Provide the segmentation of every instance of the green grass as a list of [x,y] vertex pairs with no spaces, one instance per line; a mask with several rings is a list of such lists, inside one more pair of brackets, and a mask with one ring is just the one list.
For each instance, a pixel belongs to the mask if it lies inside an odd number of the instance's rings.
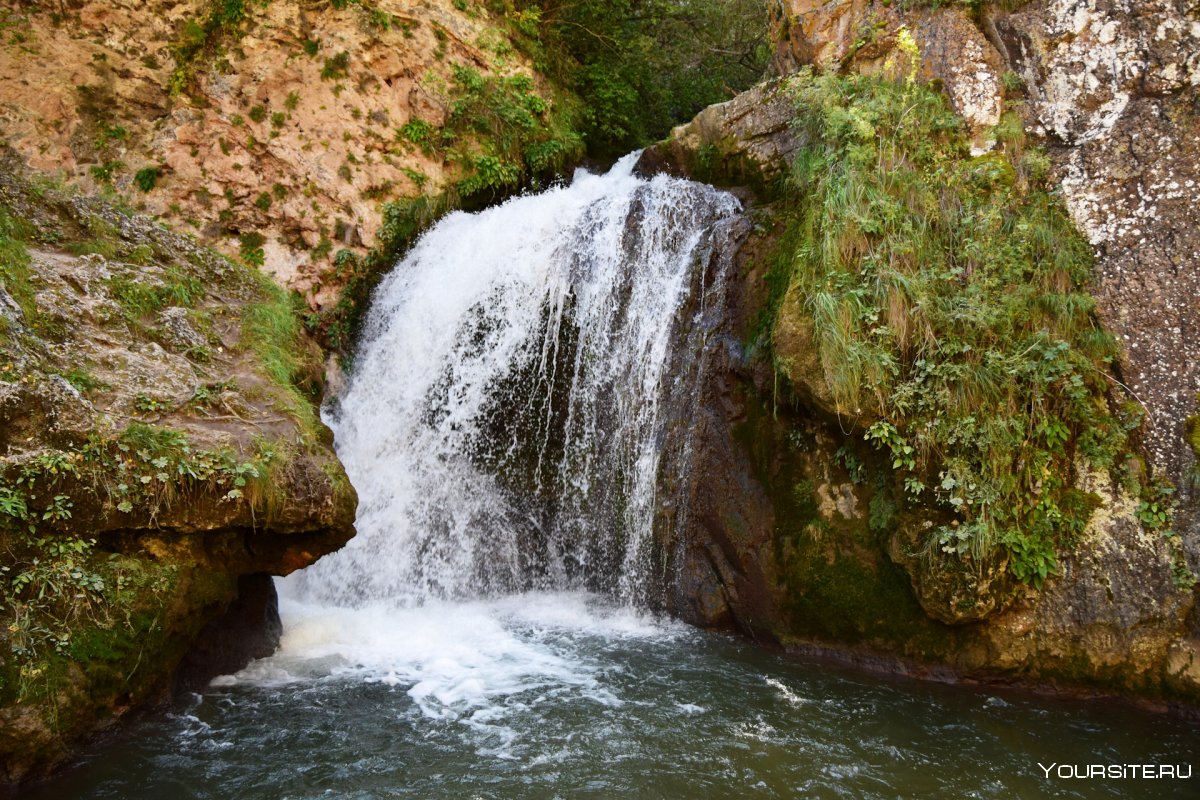
[[304,354],[306,343],[300,318],[291,296],[261,274],[259,282],[264,296],[263,302],[249,304],[243,311],[242,346],[256,355],[264,371],[284,393],[284,410],[295,419],[305,437],[311,442],[318,441],[320,424],[316,416],[314,390],[318,389],[304,367],[311,354]]
[[173,266],[165,269],[161,283],[149,283],[127,275],[115,276],[108,280],[109,289],[129,321],[139,321],[169,306],[193,307],[203,298],[205,291],[202,280]]
[[[769,330],[783,314],[806,316],[818,352],[825,383],[839,407],[868,409],[867,438],[888,456],[911,501],[930,505],[958,524],[933,529],[929,550],[978,561],[1006,554],[1016,577],[1039,586],[1055,570],[1057,548],[1068,546],[1090,516],[1090,504],[1070,488],[1077,456],[1098,468],[1112,468],[1127,447],[1126,430],[1134,424],[1111,408],[1109,372],[1117,347],[1095,320],[1095,302],[1085,289],[1091,274],[1091,254],[1047,183],[1047,158],[1026,146],[1019,121],[1007,118],[996,131],[998,152],[973,158],[961,123],[942,96],[930,88],[856,76],[803,74],[795,78],[797,134],[806,143],[792,163],[790,229],[770,280],[776,287]],[[775,352],[786,373],[786,353]]]
[[5,290],[17,303],[28,322],[36,320],[38,315],[34,289],[31,282],[30,257],[28,250],[23,241],[30,233],[28,226],[25,222],[0,211],[0,280]]

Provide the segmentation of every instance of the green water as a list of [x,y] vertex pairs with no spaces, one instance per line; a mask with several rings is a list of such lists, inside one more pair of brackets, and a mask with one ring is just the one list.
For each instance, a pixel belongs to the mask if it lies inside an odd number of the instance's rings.
[[30,797],[145,798],[865,798],[1200,797],[1200,780],[1047,779],[1041,764],[1200,764],[1200,733],[1195,724],[1113,703],[1055,700],[1020,693],[891,680],[791,658],[739,641],[613,608],[582,594],[542,594],[485,602],[352,611],[285,604],[285,638],[281,653],[182,701],[173,712],[141,722],[125,735],[94,750],[82,765]]

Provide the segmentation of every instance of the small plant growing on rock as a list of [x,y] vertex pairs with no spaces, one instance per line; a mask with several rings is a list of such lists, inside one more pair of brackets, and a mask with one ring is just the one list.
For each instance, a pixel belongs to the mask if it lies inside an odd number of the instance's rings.
[[322,80],[337,80],[346,78],[348,76],[349,56],[349,52],[343,51],[330,58],[326,58],[320,76]]
[[160,176],[160,171],[158,167],[147,167],[140,170],[135,174],[134,179],[135,184],[144,192],[149,192],[154,189]]
[[239,255],[246,264],[261,268],[265,261],[263,246],[265,242],[265,238],[261,233],[253,232],[243,233],[239,238]]

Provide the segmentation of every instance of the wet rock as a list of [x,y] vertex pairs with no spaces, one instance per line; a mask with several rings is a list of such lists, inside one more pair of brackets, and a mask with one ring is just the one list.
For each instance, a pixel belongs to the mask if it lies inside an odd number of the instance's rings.
[[902,567],[909,575],[914,593],[923,610],[930,618],[949,625],[959,625],[985,620],[1004,610],[1017,599],[1020,587],[1008,571],[1007,559],[995,559],[981,563],[969,558],[945,554],[929,544],[930,529],[924,525],[899,526],[888,541],[887,552],[892,561]]
[[[0,486],[7,506],[0,516],[0,551],[11,574],[58,563],[42,543],[61,540],[78,549],[70,574],[95,576],[71,597],[90,599],[85,613],[76,614],[56,647],[21,626],[40,612],[19,589],[6,590],[6,616],[0,634],[0,785],[44,774],[69,756],[78,741],[163,696],[184,656],[198,640],[207,651],[190,662],[188,675],[235,670],[248,658],[268,654],[279,636],[270,574],[285,575],[342,546],[353,533],[356,497],[331,447],[332,435],[315,416],[322,364],[319,349],[295,328],[268,334],[293,367],[283,376],[259,357],[246,319],[252,309],[270,308],[285,321],[291,307],[253,273],[141,218],[123,214],[99,201],[31,187],[0,153],[0,210],[31,223],[27,303],[10,314],[23,325],[18,336],[0,337]],[[74,255],[81,243],[104,254]]]
[[[731,153],[756,167],[738,166],[738,176],[785,168],[788,154],[801,145],[787,125],[786,75],[804,65],[906,79],[913,69],[901,31],[908,30],[920,53],[916,79],[938,81],[974,133],[977,150],[987,146],[987,130],[1007,109],[1020,113],[1027,131],[1044,143],[1073,219],[1094,247],[1100,320],[1124,347],[1114,390],[1146,407],[1145,442],[1151,474],[1169,477],[1181,491],[1173,522],[1182,550],[1138,521],[1138,498],[1081,469],[1075,486],[1100,500],[1084,536],[1060,553],[1059,571],[1039,591],[1013,584],[1000,563],[971,568],[927,552],[928,525],[945,524],[895,502],[898,492],[861,444],[862,431],[879,413],[869,396],[853,409],[831,395],[801,298],[785,294],[774,333],[775,366],[794,390],[794,407],[780,401],[773,379],[740,359],[725,359],[705,389],[695,481],[685,497],[699,511],[674,534],[681,540],[677,609],[698,623],[734,627],[797,648],[827,645],[950,665],[960,673],[1086,685],[1173,701],[1200,702],[1200,610],[1181,568],[1200,569],[1200,513],[1196,510],[1195,451],[1185,439],[1186,420],[1196,416],[1200,377],[1200,249],[1197,192],[1200,188],[1200,25],[1190,4],[1157,0],[1149,6],[1122,0],[1035,0],[1009,12],[988,6],[975,16],[955,8],[925,9],[858,0],[842,3],[787,0],[774,16],[776,80],[700,116],[648,151],[643,166],[699,178],[731,180],[706,167],[701,153]],[[760,252],[741,258],[728,292],[744,337],[762,294],[761,262],[772,236],[769,224],[746,245]],[[777,116],[762,125],[730,110],[757,104],[762,115],[773,102]],[[845,452],[869,475],[846,494]]]
[[175,690],[182,691],[201,689],[217,676],[235,673],[253,660],[270,656],[278,647],[283,627],[278,612],[278,599],[273,579],[265,572],[239,576],[237,584],[237,596],[220,617],[209,622],[200,633],[175,674]]

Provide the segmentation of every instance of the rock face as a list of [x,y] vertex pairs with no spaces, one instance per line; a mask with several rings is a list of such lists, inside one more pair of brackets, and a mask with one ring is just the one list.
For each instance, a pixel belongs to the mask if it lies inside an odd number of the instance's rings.
[[[773,67],[782,74],[806,64],[875,73],[890,62],[893,77],[903,72],[904,53],[896,45],[900,28],[911,29],[920,51],[919,75],[942,82],[955,110],[980,131],[996,123],[1005,108],[1019,112],[1029,131],[1044,138],[1073,219],[1097,252],[1095,295],[1106,327],[1120,338],[1124,347],[1123,380],[1148,411],[1146,438],[1154,463],[1183,488],[1196,458],[1184,441],[1183,421],[1196,413],[1200,382],[1200,356],[1195,326],[1200,318],[1200,221],[1194,200],[1200,186],[1200,13],[1194,3],[1172,0],[1101,2],[1097,0],[1038,0],[1009,13],[985,6],[977,22],[956,8],[918,11],[862,0],[850,3],[786,0],[773,21],[777,50]],[[1006,99],[1004,82],[1023,91]]]
[[[992,147],[988,130],[1012,110],[1045,146],[1073,220],[1095,249],[1095,296],[1102,321],[1124,347],[1117,378],[1147,411],[1143,440],[1152,470],[1180,487],[1173,523],[1180,545],[1174,548],[1138,521],[1138,499],[1084,469],[1076,482],[1102,501],[1083,536],[1040,592],[1010,584],[998,574],[933,574],[920,552],[921,530],[932,523],[914,511],[900,511],[885,478],[888,468],[853,435],[855,419],[871,421],[871,409],[841,409],[822,393],[820,370],[800,315],[781,310],[774,342],[797,407],[780,402],[775,378],[739,344],[753,339],[755,312],[766,300],[762,266],[772,238],[767,210],[744,249],[739,276],[730,282],[734,314],[713,356],[727,368],[714,371],[697,422],[701,463],[684,497],[698,509],[678,551],[677,612],[701,624],[730,627],[801,650],[829,647],[919,672],[943,663],[963,674],[1091,686],[1195,704],[1200,700],[1200,621],[1194,588],[1176,586],[1181,557],[1194,573],[1200,566],[1194,475],[1196,453],[1184,434],[1197,429],[1200,250],[1195,199],[1200,182],[1200,17],[1194,4],[1042,0],[1007,12],[986,5],[974,15],[954,7],[906,10],[903,3],[784,1],[773,19],[778,79],[704,113],[644,156],[644,167],[745,184],[745,175],[779,174],[789,154],[803,145],[790,130],[786,73],[805,65],[939,83],[971,131],[975,153]],[[734,153],[739,168],[727,176],[704,168],[704,152]]]
[[149,214],[183,228],[232,256],[242,248],[239,237],[260,237],[265,269],[284,285],[306,292],[315,308],[334,301],[340,279],[330,258],[339,248],[359,252],[376,239],[383,201],[441,192],[459,176],[459,168],[422,137],[435,135],[448,114],[454,65],[468,65],[490,75],[527,71],[498,21],[480,9],[461,10],[450,0],[382,0],[369,4],[278,0],[238,3],[246,18],[220,27],[207,24],[221,4],[200,0],[123,1],[24,5],[8,14],[7,34],[0,46],[0,134],[36,169],[90,187],[111,184]]
[[[0,546],[6,616],[0,640],[0,779],[13,782],[44,771],[68,757],[74,742],[164,694],[178,665],[201,636],[212,669],[235,669],[273,645],[271,574],[287,574],[340,547],[352,535],[356,498],[331,448],[331,436],[315,416],[314,397],[320,393],[320,351],[301,334],[288,298],[266,278],[136,216],[17,177],[11,153],[0,170],[0,293],[5,311],[0,331]],[[231,607],[242,608],[246,634],[219,643],[209,625]]]

